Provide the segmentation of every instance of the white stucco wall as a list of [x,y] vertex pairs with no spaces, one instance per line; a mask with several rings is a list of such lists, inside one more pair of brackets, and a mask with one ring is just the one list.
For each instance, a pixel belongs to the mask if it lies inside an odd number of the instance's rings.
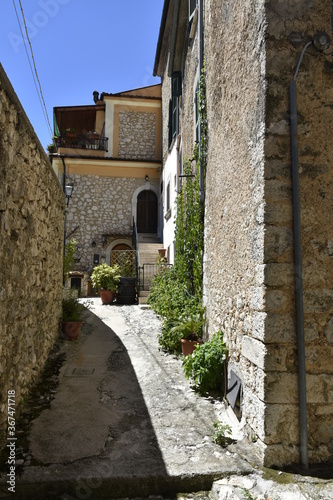
[[[174,144],[172,149],[169,154],[163,170],[163,213],[164,221],[163,236],[164,248],[168,250],[169,259],[169,263],[174,264],[174,240],[175,222],[174,220],[176,211],[175,204],[177,193],[177,181],[178,159],[178,154],[176,145]],[[170,185],[169,193],[170,199],[170,211],[167,210],[167,186]],[[167,211],[170,214],[166,217]]]

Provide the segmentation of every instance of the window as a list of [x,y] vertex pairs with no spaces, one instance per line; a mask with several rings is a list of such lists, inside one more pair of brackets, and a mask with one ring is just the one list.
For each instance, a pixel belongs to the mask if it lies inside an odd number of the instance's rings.
[[167,185],[166,192],[166,197],[165,204],[166,212],[164,217],[166,221],[170,219],[171,215],[171,211],[170,196],[170,180]]
[[189,20],[191,21],[194,15],[197,5],[197,0],[189,0]]
[[172,76],[172,82],[171,80],[172,88],[172,97],[169,103],[169,148],[176,135],[177,137],[179,126],[179,97],[181,94],[182,89],[181,74],[180,72],[175,72]]
[[182,178],[183,172],[183,151],[181,146],[179,150],[179,155],[178,159],[179,163],[179,180],[178,191],[180,192],[182,188],[182,182],[183,176]]
[[167,186],[166,195],[166,210],[168,211],[170,208],[170,181]]

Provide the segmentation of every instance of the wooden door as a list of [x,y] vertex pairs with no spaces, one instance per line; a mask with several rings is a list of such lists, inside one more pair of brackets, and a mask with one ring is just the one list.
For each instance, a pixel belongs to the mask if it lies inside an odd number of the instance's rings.
[[137,229],[139,233],[157,233],[157,198],[154,192],[149,190],[146,190],[139,193],[137,201]]

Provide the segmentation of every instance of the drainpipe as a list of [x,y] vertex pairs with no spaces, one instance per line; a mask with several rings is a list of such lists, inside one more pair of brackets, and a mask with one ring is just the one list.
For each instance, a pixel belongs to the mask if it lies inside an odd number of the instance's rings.
[[315,35],[314,39],[306,44],[303,49],[300,56],[292,79],[290,83],[290,121],[291,143],[292,179],[293,203],[294,235],[294,251],[295,271],[294,275],[295,283],[296,326],[298,353],[298,382],[299,398],[300,448],[301,464],[308,470],[308,446],[307,423],[307,407],[306,384],[304,321],[303,296],[302,259],[301,225],[300,208],[299,167],[298,149],[297,120],[296,80],[299,68],[305,53],[309,46],[313,45],[320,51],[327,49],[329,45],[329,37],[325,33],[321,32]]
[[[63,253],[63,265],[65,260],[66,244],[66,235],[67,227],[66,229],[67,217],[67,210],[68,212],[67,206],[65,206],[64,223],[64,234]],[[64,159],[64,156],[61,156],[62,161],[63,165],[63,189],[64,195],[66,192],[66,187],[65,189],[66,183],[66,167]],[[63,271],[63,286],[65,286],[65,281],[64,268]]]
[[[203,8],[204,0],[198,0],[198,24],[199,28],[198,35],[198,50],[199,72],[199,79],[200,79],[203,66],[204,56],[204,48],[203,25]],[[201,203],[204,203],[204,194],[205,196],[204,187],[204,173],[203,168],[201,162],[199,162],[199,187],[200,199]],[[199,157],[200,155],[201,133],[201,127],[199,126],[198,140],[199,144]]]

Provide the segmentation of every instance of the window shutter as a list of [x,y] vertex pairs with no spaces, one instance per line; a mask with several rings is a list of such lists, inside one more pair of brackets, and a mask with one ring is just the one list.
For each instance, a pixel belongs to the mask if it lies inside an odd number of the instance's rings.
[[173,112],[172,103],[172,99],[170,99],[169,104],[169,147],[171,144],[173,135],[172,128],[172,119],[173,115],[172,110]]
[[173,73],[172,78],[172,96],[175,97],[180,97],[178,96],[182,95],[182,82],[181,73],[180,71],[178,72]]
[[195,10],[197,6],[197,0],[189,0],[189,20],[191,20],[194,14]]
[[178,131],[178,97],[173,97],[172,102],[172,138],[176,136]]

